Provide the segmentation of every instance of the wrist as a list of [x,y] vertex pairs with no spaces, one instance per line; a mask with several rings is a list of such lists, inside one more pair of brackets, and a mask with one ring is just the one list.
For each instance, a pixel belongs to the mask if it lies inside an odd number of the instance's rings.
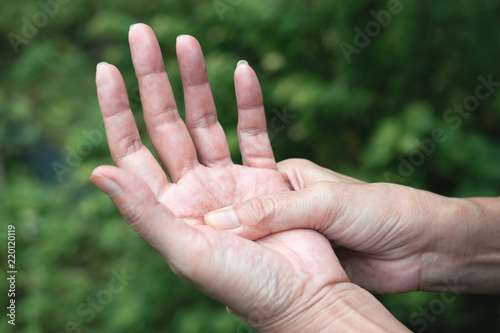
[[459,199],[450,198],[441,208],[437,218],[432,224],[434,238],[422,259],[421,268],[421,279],[420,290],[431,291],[444,291],[456,293],[473,293],[496,292],[500,291],[500,231],[500,207],[498,198],[481,198]]
[[324,289],[322,294],[307,309],[288,318],[274,327],[260,331],[265,333],[284,332],[401,332],[408,332],[408,329],[393,317],[389,312],[374,296],[362,288],[352,283],[340,283]]

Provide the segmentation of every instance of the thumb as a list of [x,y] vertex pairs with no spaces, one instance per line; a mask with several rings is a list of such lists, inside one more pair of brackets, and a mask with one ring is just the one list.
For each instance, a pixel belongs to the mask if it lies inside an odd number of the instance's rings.
[[260,197],[255,197],[241,203],[205,214],[204,219],[206,224],[218,229],[227,231],[248,239],[255,240],[276,232],[295,229],[313,229],[321,232],[326,230],[334,221],[334,215],[342,201],[337,195],[345,185],[332,182],[323,181],[299,191],[282,192]]
[[130,226],[144,239],[164,256],[169,257],[175,256],[176,249],[181,248],[182,239],[194,231],[183,221],[179,219],[165,206],[157,201],[157,198],[147,184],[140,178],[122,169],[112,166],[100,166],[92,172],[90,179],[95,185],[110,197]]

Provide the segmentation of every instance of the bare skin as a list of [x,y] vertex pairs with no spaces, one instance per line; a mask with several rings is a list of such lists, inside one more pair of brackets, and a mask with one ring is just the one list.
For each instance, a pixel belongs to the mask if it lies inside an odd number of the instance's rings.
[[292,159],[279,163],[279,169],[294,192],[290,191],[257,197],[205,216],[206,223],[215,227],[249,239],[258,239],[272,233],[303,228],[317,230],[339,246],[335,251],[351,281],[373,292],[380,293],[397,293],[420,290],[425,291],[450,291],[454,288],[467,293],[500,293],[500,198],[479,198],[461,199],[444,197],[436,194],[399,185],[384,183],[368,183],[333,172],[306,160]]
[[189,36],[181,36],[177,42],[177,53],[184,90],[186,109],[186,123],[179,116],[158,44],[152,30],[142,23],[131,27],[129,38],[133,61],[140,88],[145,120],[153,146],[171,181],[151,153],[142,144],[128,101],[125,86],[118,70],[113,65],[103,64],[98,66],[96,77],[97,91],[111,153],[116,166],[101,166],[94,170],[90,179],[110,197],[130,225],[147,241],[160,252],[177,275],[228,306],[242,321],[263,332],[346,331],[407,331],[374,297],[361,288],[351,283],[326,238],[313,230],[296,230],[270,235],[255,242],[203,225],[203,216],[209,211],[231,205],[255,196],[288,191],[288,187],[277,168],[267,134],[261,91],[256,75],[247,64],[239,65],[235,72],[235,84],[239,118],[238,135],[244,165],[233,165],[224,133],[218,121],[201,49],[197,41]]

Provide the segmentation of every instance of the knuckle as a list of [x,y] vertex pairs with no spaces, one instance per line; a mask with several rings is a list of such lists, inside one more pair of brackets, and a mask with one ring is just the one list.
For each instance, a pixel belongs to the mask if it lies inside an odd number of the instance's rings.
[[316,192],[319,192],[325,194],[329,194],[337,188],[339,187],[343,187],[343,184],[341,184],[331,181],[327,180],[323,180],[316,183],[311,186],[311,189]]
[[249,203],[250,211],[249,217],[251,218],[252,224],[256,224],[272,220],[275,215],[276,205],[275,201],[271,198],[267,196],[263,197],[257,197],[250,199]]
[[324,227],[328,226],[342,215],[344,210],[347,208],[352,201],[351,194],[351,188],[342,183],[338,183],[330,181],[320,181],[310,187],[315,208],[311,211],[311,215],[314,219],[316,226],[321,229]]
[[147,238],[149,232],[149,228],[147,227],[147,223],[144,223],[145,212],[135,205],[133,205],[125,208],[121,211],[122,215],[130,226],[143,238]]
[[193,109],[193,114],[202,113],[203,115],[197,119],[189,122],[190,123],[186,124],[189,130],[195,130],[205,128],[209,128],[217,124],[218,123],[217,114],[214,112],[203,114],[203,110],[199,109],[201,110],[195,110],[199,112],[195,112]]
[[259,126],[255,127],[251,127],[239,128],[239,133],[246,136],[253,137],[258,136],[265,133],[266,135],[267,133],[267,128],[264,126],[257,127]]
[[278,167],[285,168],[293,167],[298,168],[300,168],[311,164],[313,163],[305,159],[297,158],[290,158],[277,163]]
[[134,134],[129,134],[118,141],[115,145],[115,150],[113,156],[113,160],[118,163],[126,157],[135,153],[141,149],[143,145],[141,139]]

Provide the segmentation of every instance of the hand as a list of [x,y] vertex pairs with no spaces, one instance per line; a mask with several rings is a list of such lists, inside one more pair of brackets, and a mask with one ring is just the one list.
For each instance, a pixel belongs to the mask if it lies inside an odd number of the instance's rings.
[[[175,273],[210,296],[224,303],[245,322],[261,331],[319,331],[331,325],[337,328],[367,328],[372,331],[388,325],[398,330],[404,329],[371,295],[349,282],[328,241],[318,233],[311,231],[292,231],[271,235],[254,242],[203,225],[203,215],[209,211],[239,202],[254,196],[288,190],[275,162],[267,134],[261,91],[255,74],[247,64],[238,66],[235,73],[235,86],[239,114],[238,133],[244,166],[234,165],[231,160],[224,133],[218,121],[201,49],[194,37],[182,36],[177,40],[177,50],[186,106],[186,125],[179,117],[171,88],[165,72],[159,47],[151,29],[144,25],[134,25],[129,32],[132,57],[140,88],[145,120],[152,143],[172,182],[168,182],[166,175],[151,153],[143,146],[129,105],[123,80],[115,67],[105,64],[98,66],[96,77],[98,95],[112,157],[118,167],[102,166],[95,169],[90,179],[110,197],[131,226],[163,255]],[[364,315],[354,311],[363,305]],[[363,318],[370,314],[374,319]]]
[[[240,226],[226,231],[250,239],[258,239],[272,233],[300,228],[316,229],[340,247],[334,250],[351,281],[371,291],[379,293],[398,293],[417,290],[442,291],[448,281],[456,285],[455,257],[466,258],[465,250],[451,251],[450,249],[466,249],[463,245],[472,243],[465,238],[470,228],[464,222],[466,217],[477,216],[475,205],[465,200],[447,198],[431,193],[393,184],[370,184],[336,173],[305,160],[294,159],[279,163],[279,168],[284,178],[295,192],[285,192],[251,199],[228,208],[205,215],[206,223],[220,229],[227,225]],[[487,274],[491,281],[498,269]],[[477,285],[468,290],[479,290]],[[228,222],[229,217],[234,221]]]

